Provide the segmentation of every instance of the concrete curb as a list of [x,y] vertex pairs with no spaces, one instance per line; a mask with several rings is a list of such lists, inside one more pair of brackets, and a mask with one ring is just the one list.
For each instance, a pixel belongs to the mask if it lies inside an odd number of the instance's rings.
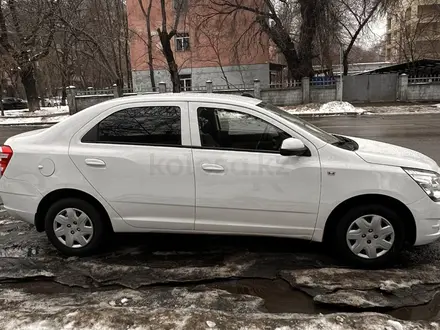
[[338,113],[328,113],[306,114],[300,114],[302,113],[297,114],[293,113],[293,114],[302,118],[324,117],[341,116],[347,116],[351,117],[362,116],[386,116],[409,115],[440,115],[440,111],[436,112],[371,112],[365,111],[367,112],[359,113],[344,112]]
[[16,127],[25,126],[40,126],[42,127],[47,126],[51,126],[56,124],[59,122],[51,122],[47,123],[23,123],[5,124],[1,124],[0,122],[0,127],[11,127],[18,126]]
[[350,117],[357,116],[361,116],[362,114],[363,113],[351,112],[337,112],[335,113],[318,113],[314,114],[310,113],[303,114],[299,113],[300,114],[291,113],[293,114],[300,117],[304,118],[311,117],[319,117],[342,116],[352,116]]

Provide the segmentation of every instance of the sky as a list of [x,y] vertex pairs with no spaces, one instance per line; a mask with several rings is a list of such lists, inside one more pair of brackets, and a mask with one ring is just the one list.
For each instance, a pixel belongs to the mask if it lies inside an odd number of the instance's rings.
[[372,24],[371,28],[374,34],[379,38],[381,38],[386,32],[386,21],[385,17],[379,19],[373,24]]
[[366,33],[363,34],[360,38],[360,42],[357,43],[362,46],[368,48],[374,45],[382,39],[386,33],[386,19],[387,18],[383,17],[378,19],[370,25],[370,30]]

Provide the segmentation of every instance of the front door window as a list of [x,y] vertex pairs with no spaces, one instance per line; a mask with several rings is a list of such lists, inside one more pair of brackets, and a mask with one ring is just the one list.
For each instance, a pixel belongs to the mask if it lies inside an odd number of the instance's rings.
[[202,147],[245,151],[270,152],[279,152],[282,142],[286,139],[290,137],[290,135],[276,127],[258,118],[248,114],[223,109],[202,107],[198,109],[198,117],[201,141]]

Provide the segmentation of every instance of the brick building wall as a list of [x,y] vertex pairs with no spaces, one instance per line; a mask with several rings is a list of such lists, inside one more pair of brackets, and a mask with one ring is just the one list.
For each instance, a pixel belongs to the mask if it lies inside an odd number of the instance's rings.
[[[207,80],[212,80],[215,85],[226,85],[225,76],[231,85],[250,84],[256,79],[260,79],[263,84],[269,84],[269,43],[267,37],[258,34],[258,26],[255,22],[255,15],[249,12],[240,11],[234,18],[230,17],[226,18],[217,16],[207,17],[206,10],[203,6],[203,0],[188,0],[188,7],[181,15],[176,37],[171,42],[182,79],[189,79],[192,86],[204,85]],[[134,85],[136,90],[145,90],[151,88],[147,60],[148,54],[146,21],[139,4],[138,0],[127,0],[127,5],[129,28],[132,32],[131,47],[131,55]],[[162,26],[162,18],[160,1],[153,1],[151,16],[151,23],[153,46],[154,67],[156,82],[162,81],[171,84],[165,60],[161,50],[161,46],[156,29]],[[174,6],[174,0],[166,0],[166,7],[168,30],[173,25],[176,13]],[[149,0],[143,0],[144,8],[148,7]],[[251,0],[253,4],[256,0]]]

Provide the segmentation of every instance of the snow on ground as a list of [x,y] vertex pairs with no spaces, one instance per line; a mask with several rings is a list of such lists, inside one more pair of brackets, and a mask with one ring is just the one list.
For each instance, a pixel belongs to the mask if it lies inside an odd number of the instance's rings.
[[7,118],[3,117],[0,117],[0,125],[21,125],[44,124],[52,124],[57,123],[69,117],[69,115],[62,115],[58,116],[51,116],[29,117],[11,117]]
[[69,107],[67,106],[61,106],[59,107],[43,107],[39,110],[34,112],[29,112],[29,109],[11,110],[5,110],[5,117],[13,117],[44,116],[68,113],[69,111]]

